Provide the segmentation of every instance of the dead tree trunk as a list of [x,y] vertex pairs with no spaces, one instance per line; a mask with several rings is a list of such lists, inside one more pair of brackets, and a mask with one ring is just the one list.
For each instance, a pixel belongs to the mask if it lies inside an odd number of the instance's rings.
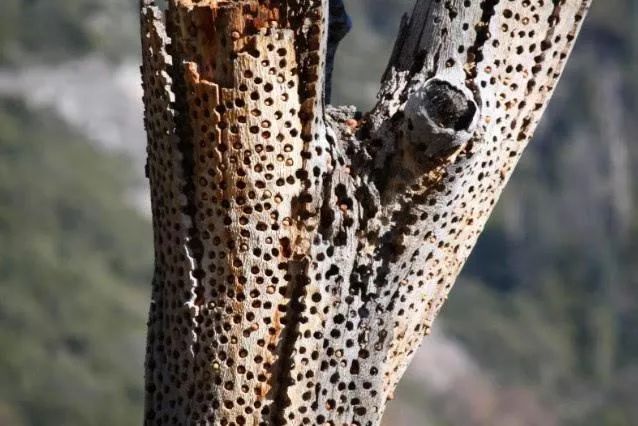
[[[377,425],[410,359],[437,315],[548,102],[587,9],[590,0],[418,0],[411,16],[405,18],[381,87],[378,105],[365,115],[350,108],[324,107],[325,81],[329,33],[333,48],[348,21],[339,15],[339,1],[317,0],[170,0],[165,15],[148,0],[142,0],[143,76],[148,137],[148,173],[152,191],[156,260],[148,338],[145,423],[149,425]],[[329,3],[335,19],[328,25]]]

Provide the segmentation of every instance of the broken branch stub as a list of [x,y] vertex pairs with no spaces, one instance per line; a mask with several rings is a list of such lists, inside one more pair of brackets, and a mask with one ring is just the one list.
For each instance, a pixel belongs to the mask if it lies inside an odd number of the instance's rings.
[[428,80],[420,87],[410,94],[404,109],[407,128],[405,131],[408,142],[413,145],[417,151],[428,157],[440,155],[445,152],[449,152],[465,145],[472,136],[479,120],[480,112],[471,92],[463,83],[454,85],[448,80],[435,77]]
[[431,326],[548,101],[588,6],[585,0],[543,2],[418,0],[410,18],[405,18],[374,111],[365,115],[348,108],[324,108],[336,45],[349,25],[340,0],[170,0],[165,17],[149,0],[142,1],[143,80],[156,258],[147,350],[145,423],[151,425],[207,424],[220,425],[378,425],[386,405],[418,345]]

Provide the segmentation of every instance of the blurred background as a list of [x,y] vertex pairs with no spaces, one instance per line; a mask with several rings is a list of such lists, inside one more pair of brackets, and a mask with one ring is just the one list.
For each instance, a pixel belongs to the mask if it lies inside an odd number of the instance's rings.
[[[638,0],[596,0],[549,110],[441,316],[415,360],[386,416],[386,425],[548,426],[559,425],[623,426],[638,425],[638,212],[636,208],[638,151]],[[0,0],[0,426],[51,425],[141,425],[143,396],[142,383],[146,316],[153,259],[147,188],[143,175],[145,151],[138,63],[137,0]],[[347,5],[356,25],[338,54],[334,100],[367,109],[373,104],[380,76],[387,61],[401,14],[411,7],[412,0],[348,0]]]

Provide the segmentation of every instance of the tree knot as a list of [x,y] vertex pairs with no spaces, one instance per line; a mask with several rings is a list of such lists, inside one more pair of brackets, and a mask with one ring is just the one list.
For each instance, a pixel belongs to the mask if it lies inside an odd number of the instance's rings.
[[434,123],[441,128],[453,129],[455,131],[467,130],[471,124],[477,109],[474,101],[467,98],[466,94],[445,81],[435,79],[426,84],[424,106],[427,113]]
[[409,143],[415,147],[417,151],[429,156],[433,156],[444,153],[464,145],[471,137],[477,125],[479,116],[479,109],[472,93],[465,85],[456,85],[449,81],[436,77],[428,80],[415,90],[408,100],[405,107],[406,128],[406,135]]

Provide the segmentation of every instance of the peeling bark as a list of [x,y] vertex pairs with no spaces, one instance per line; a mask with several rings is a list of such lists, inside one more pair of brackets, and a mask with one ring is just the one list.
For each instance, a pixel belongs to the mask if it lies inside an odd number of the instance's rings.
[[340,0],[170,0],[166,14],[146,0],[141,3],[143,55],[142,71],[155,237],[156,262],[148,336],[145,425],[213,424],[218,425],[376,425],[414,353],[438,313],[549,100],[588,7],[589,0],[521,1],[448,1],[418,0],[410,17],[405,17],[374,109],[365,115],[347,107],[324,107],[337,43],[350,27]]

